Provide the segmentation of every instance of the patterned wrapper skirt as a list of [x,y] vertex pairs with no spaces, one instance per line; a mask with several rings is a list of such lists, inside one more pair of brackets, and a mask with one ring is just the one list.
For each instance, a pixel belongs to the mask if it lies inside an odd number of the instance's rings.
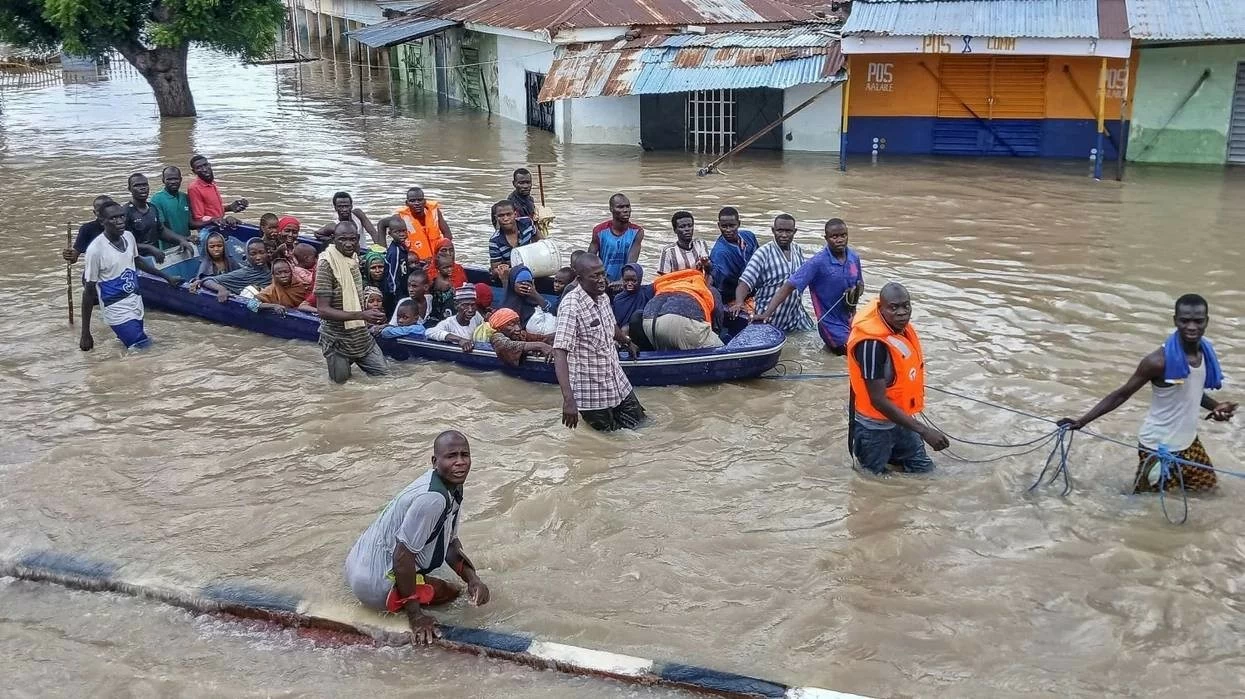
[[[1166,491],[1179,491],[1180,479],[1182,475],[1185,490],[1190,492],[1211,490],[1217,486],[1216,472],[1208,468],[1200,468],[1186,464],[1176,464],[1173,469],[1165,486]],[[1149,472],[1158,462],[1157,457],[1150,451],[1139,447],[1139,464],[1135,478],[1134,493],[1158,492],[1158,485],[1149,482]],[[1210,458],[1197,437],[1192,444],[1182,451],[1173,453],[1175,457],[1188,461],[1212,466]]]

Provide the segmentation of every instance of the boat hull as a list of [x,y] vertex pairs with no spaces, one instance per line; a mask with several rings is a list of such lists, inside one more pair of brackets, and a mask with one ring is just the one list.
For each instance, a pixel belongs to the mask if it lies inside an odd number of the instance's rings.
[[[620,357],[624,371],[633,385],[648,386],[704,384],[755,378],[774,368],[779,360],[786,335],[769,325],[748,325],[740,330],[725,347],[709,350],[643,352],[635,361],[623,352]],[[242,300],[234,296],[222,304],[212,292],[189,293],[185,285],[175,289],[158,277],[140,272],[140,290],[147,308],[200,318],[221,325],[238,328],[277,338],[317,342],[319,335],[319,318],[315,315],[292,310],[283,315],[251,312]],[[392,359],[402,361],[421,359],[452,362],[471,369],[500,372],[534,382],[557,383],[553,364],[538,358],[526,358],[517,368],[504,364],[487,343],[476,343],[472,352],[464,352],[458,345],[419,338],[403,338],[396,340],[378,340],[383,352]],[[171,252],[163,268],[170,273],[188,279],[197,271],[198,260],[182,260]],[[487,278],[487,270],[467,267],[469,278]]]

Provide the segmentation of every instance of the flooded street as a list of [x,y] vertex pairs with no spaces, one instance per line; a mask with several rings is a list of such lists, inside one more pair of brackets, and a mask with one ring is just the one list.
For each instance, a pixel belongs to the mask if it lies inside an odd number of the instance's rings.
[[[855,159],[843,176],[834,156],[754,153],[723,165],[725,175],[697,179],[694,155],[554,144],[551,135],[474,112],[436,112],[435,99],[407,105],[396,118],[387,103],[358,108],[358,88],[329,63],[254,68],[201,52],[191,62],[199,118],[160,122],[141,79],[5,92],[0,103],[0,291],[0,384],[7,414],[0,436],[0,554],[43,547],[129,562],[158,576],[188,581],[243,580],[347,601],[341,570],[348,549],[388,499],[427,467],[432,437],[452,426],[472,438],[474,465],[464,502],[463,542],[494,594],[487,608],[456,604],[442,619],[574,644],[875,696],[1160,695],[1221,696],[1245,694],[1245,482],[1226,476],[1217,494],[1192,500],[1186,526],[1167,524],[1155,498],[1129,496],[1136,452],[1078,436],[1072,451],[1073,496],[1026,495],[1046,452],[977,465],[935,455],[936,477],[868,479],[852,473],[846,448],[845,380],[808,379],[638,390],[654,424],[616,436],[561,428],[558,388],[431,363],[396,364],[391,380],[329,384],[318,347],[149,312],[153,350],[127,357],[97,318],[95,352],[82,354],[65,316],[64,225],[88,220],[91,199],[101,192],[124,198],[126,175],[209,155],[225,198],[249,197],[248,221],[268,211],[299,216],[305,231],[331,220],[330,194],[345,188],[374,220],[401,204],[406,187],[419,184],[445,208],[461,261],[486,263],[490,205],[508,193],[512,168],[541,162],[563,252],[584,247],[612,192],[626,192],[649,235],[640,262],[654,267],[675,209],[694,211],[700,237],[712,244],[716,210],[732,204],[765,242],[773,215],[786,210],[799,220],[798,242],[816,250],[827,217],[846,219],[872,295],[887,280],[910,288],[932,384],[1051,418],[1083,413],[1168,335],[1174,297],[1196,291],[1210,299],[1210,330],[1228,379],[1222,399],[1241,400],[1245,363],[1245,171],[1129,167],[1126,183],[1092,181],[1083,162]],[[667,693],[434,651],[320,647],[286,632],[259,631],[138,600],[0,580],[0,672],[29,696],[101,694],[179,695],[424,693],[448,696],[662,696]],[[927,412],[954,436],[1000,443],[1032,440],[1049,425],[934,393]],[[1201,438],[1218,467],[1245,472],[1238,422],[1202,425]],[[783,362],[794,374],[844,372],[809,333],[789,340]],[[1094,425],[1095,430],[1132,442],[1150,392]],[[998,451],[957,445],[956,453],[979,460]]]

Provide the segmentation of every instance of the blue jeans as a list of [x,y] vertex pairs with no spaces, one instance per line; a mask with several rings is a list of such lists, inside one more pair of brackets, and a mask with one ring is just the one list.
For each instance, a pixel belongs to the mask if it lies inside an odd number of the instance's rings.
[[927,454],[924,442],[919,434],[896,425],[889,429],[869,429],[857,423],[853,428],[855,433],[853,448],[854,454],[861,467],[874,474],[882,474],[886,472],[888,464],[894,464],[907,473],[925,473],[934,470],[934,464]]

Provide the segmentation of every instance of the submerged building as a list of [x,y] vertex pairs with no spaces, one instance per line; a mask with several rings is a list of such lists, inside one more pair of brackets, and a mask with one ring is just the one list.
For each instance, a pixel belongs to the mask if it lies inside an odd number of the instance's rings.
[[1245,0],[1127,0],[1129,31],[1137,43],[1138,67],[1128,159],[1146,162],[1245,164]]
[[[771,0],[533,0],[439,0],[425,4],[392,4],[407,14],[353,33],[354,39],[373,47],[393,46],[399,75],[427,91],[551,132],[566,143],[627,145],[719,154],[754,136],[753,148],[838,151],[841,96],[838,86],[845,78],[835,19],[812,8]],[[803,105],[799,113],[780,123],[780,117]]]
[[1103,121],[1105,157],[1114,158],[1127,137],[1126,105],[1131,92],[1133,58],[1123,0],[856,0],[843,30],[842,45],[850,70],[847,150],[852,153],[1037,156],[1086,158],[1098,154],[1099,116]]

